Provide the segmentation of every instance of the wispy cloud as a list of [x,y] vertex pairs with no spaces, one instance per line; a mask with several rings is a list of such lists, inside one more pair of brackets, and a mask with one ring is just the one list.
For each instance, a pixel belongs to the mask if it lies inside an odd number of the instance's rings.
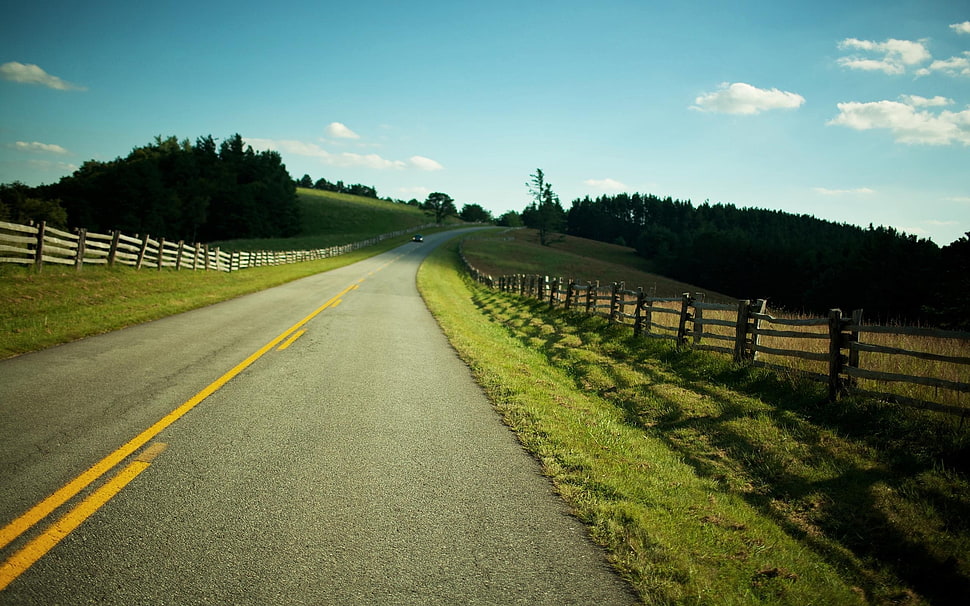
[[897,142],[909,144],[946,145],[957,143],[970,146],[970,109],[958,112],[944,110],[938,113],[918,108],[940,106],[941,102],[913,96],[903,96],[900,101],[854,102],[838,103],[839,114],[826,124],[844,126],[857,130],[886,129],[890,131]]
[[444,169],[442,165],[434,160],[421,156],[411,156],[409,160],[410,164],[416,168],[427,171],[436,171]]
[[7,80],[20,83],[39,85],[58,90],[86,90],[86,88],[73,84],[53,75],[47,73],[45,70],[34,64],[25,64],[17,62],[8,62],[0,65],[0,77]]
[[816,187],[812,190],[819,194],[829,196],[854,195],[867,195],[874,194],[875,190],[865,187],[850,189],[831,189],[820,187]]
[[949,197],[942,198],[946,201],[961,203],[965,203],[970,204],[970,196],[953,196]]
[[961,56],[956,56],[943,60],[934,60],[928,67],[921,69],[916,72],[920,76],[925,76],[935,72],[939,72],[954,77],[970,77],[970,51],[964,51]]
[[628,186],[618,181],[611,178],[607,178],[603,179],[588,179],[584,181],[584,184],[594,189],[602,191],[610,191],[619,192],[629,190]]
[[419,156],[414,156],[407,162],[400,160],[389,160],[377,154],[360,154],[349,152],[329,152],[316,144],[295,140],[280,140],[253,138],[244,138],[247,144],[258,150],[269,150],[287,154],[316,158],[328,165],[343,167],[363,167],[381,170],[398,170],[410,167],[422,170],[439,170],[443,168],[440,164],[433,160]]
[[907,68],[923,63],[931,59],[931,55],[927,49],[923,41],[916,41],[889,39],[883,42],[878,42],[849,38],[840,42],[838,46],[840,50],[854,50],[863,51],[863,55],[857,54],[839,58],[838,64],[851,69],[870,71],[881,71],[887,74],[904,74]]
[[773,109],[792,109],[801,106],[805,101],[804,97],[792,92],[782,91],[776,88],[768,89],[761,89],[746,83],[722,83],[717,91],[705,94],[697,97],[691,109],[707,112],[718,113],[750,115]]
[[333,122],[326,127],[327,134],[332,137],[346,139],[360,139],[359,135],[343,124],[339,122]]
[[39,142],[28,142],[18,141],[13,144],[14,148],[20,151],[42,153],[67,154],[70,152],[61,146],[54,144],[47,144]]
[[970,21],[966,21],[964,22],[955,24],[951,24],[949,27],[959,34],[970,34]]
[[939,107],[953,104],[955,102],[952,99],[941,96],[936,96],[932,98],[927,98],[915,95],[901,95],[900,98],[902,102],[913,107]]

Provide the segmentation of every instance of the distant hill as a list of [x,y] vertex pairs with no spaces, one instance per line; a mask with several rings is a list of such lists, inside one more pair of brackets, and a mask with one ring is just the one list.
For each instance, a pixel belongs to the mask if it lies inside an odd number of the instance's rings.
[[630,289],[642,288],[649,294],[662,297],[676,297],[685,292],[704,293],[705,300],[712,302],[736,302],[733,298],[695,285],[673,279],[648,271],[649,263],[632,248],[573,236],[554,236],[550,246],[540,246],[538,232],[534,229],[519,229],[513,231],[466,239],[464,245],[464,253],[474,267],[486,273],[495,276],[514,274],[545,275],[584,282],[598,280],[602,283],[623,282]]
[[301,231],[292,238],[250,239],[231,240],[211,243],[227,249],[238,250],[294,250],[319,248],[363,240],[376,235],[415,228],[433,222],[433,217],[414,206],[361,196],[306,188],[297,188],[298,203],[301,219]]

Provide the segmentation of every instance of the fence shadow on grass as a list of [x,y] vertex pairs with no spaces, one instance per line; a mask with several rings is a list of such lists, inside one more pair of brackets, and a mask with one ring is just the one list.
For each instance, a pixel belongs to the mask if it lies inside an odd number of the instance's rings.
[[[946,537],[926,538],[924,529],[907,526],[913,517],[898,516],[897,508],[928,507],[942,526],[965,532],[970,521],[970,503],[928,481],[938,470],[939,462],[966,449],[966,438],[954,429],[953,418],[937,418],[929,425],[921,412],[875,403],[828,403],[823,386],[757,369],[745,368],[710,354],[680,350],[661,342],[631,344],[632,337],[598,318],[549,310],[547,304],[511,299],[482,289],[474,297],[477,306],[510,329],[525,344],[544,353],[550,363],[565,368],[578,388],[612,402],[622,413],[627,424],[661,439],[702,477],[713,479],[776,521],[788,533],[855,578],[867,596],[877,601],[906,599],[906,595],[886,595],[885,583],[893,583],[880,570],[889,571],[935,604],[961,603],[970,592],[970,581]],[[701,408],[693,409],[652,389],[658,385],[671,385],[692,393]],[[609,363],[592,355],[568,357],[565,351],[579,347],[590,349],[605,341],[613,351]],[[630,371],[637,372],[639,384],[630,381]]]

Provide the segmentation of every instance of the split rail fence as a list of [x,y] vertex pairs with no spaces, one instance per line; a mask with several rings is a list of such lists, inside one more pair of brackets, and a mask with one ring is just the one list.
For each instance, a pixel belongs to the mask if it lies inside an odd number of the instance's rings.
[[[145,236],[128,236],[118,231],[102,234],[80,229],[70,232],[48,226],[43,222],[36,225],[23,225],[0,221],[0,263],[12,263],[33,266],[40,271],[45,263],[73,266],[79,271],[86,265],[125,265],[141,269],[209,270],[230,272],[252,267],[286,264],[333,257],[375,244],[388,238],[403,235],[411,230],[401,230],[354,243],[310,250],[290,251],[226,251],[200,243],[189,243]],[[423,225],[412,229],[422,229],[430,225]]]
[[[923,328],[867,325],[862,322],[862,309],[845,316],[840,309],[831,309],[825,318],[782,318],[768,314],[765,300],[740,300],[736,304],[706,303],[702,294],[685,293],[678,297],[656,297],[646,294],[642,288],[629,289],[622,283],[581,282],[536,275],[508,275],[494,278],[474,268],[462,254],[464,264],[476,281],[506,292],[549,302],[550,306],[604,317],[611,323],[630,326],[635,336],[668,339],[683,347],[732,355],[735,361],[827,383],[829,399],[834,401],[850,392],[963,416],[970,414],[966,393],[970,393],[970,333]],[[889,386],[906,384],[904,389]]]

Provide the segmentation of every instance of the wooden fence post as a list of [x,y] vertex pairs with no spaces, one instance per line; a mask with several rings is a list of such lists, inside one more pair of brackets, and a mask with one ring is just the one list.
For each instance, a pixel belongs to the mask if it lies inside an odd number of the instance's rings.
[[566,295],[564,306],[565,311],[569,311],[572,304],[575,291],[574,288],[574,280],[571,278],[568,279]]
[[35,254],[35,260],[34,262],[37,273],[41,273],[43,265],[44,243],[46,228],[46,221],[40,221],[37,234]]
[[595,281],[595,287],[593,282],[587,282],[588,286],[587,290],[586,305],[586,313],[590,314],[594,303],[596,294],[598,294],[599,285],[599,281]]
[[[691,302],[694,304],[693,325],[692,335],[693,337],[693,344],[697,345],[701,343],[703,331],[703,309],[696,306],[697,299]],[[699,292],[697,296],[702,299],[703,295]]]
[[831,402],[837,401],[842,391],[842,387],[840,377],[844,361],[841,351],[842,331],[842,313],[840,309],[830,309],[828,316],[829,350],[829,376],[828,381],[829,391],[828,395]]
[[[753,361],[757,359],[758,353],[755,349],[759,342],[760,336],[757,332],[761,324],[761,319],[755,318],[746,328],[750,327],[751,333],[751,339],[749,340],[750,352],[747,356],[749,360]],[[758,299],[748,308],[748,317],[752,314],[765,314],[767,310],[767,301],[764,299]]]
[[180,240],[178,244],[175,269],[178,271],[181,269],[182,260],[184,251],[184,240]]
[[736,329],[733,359],[736,364],[742,363],[745,359],[745,355],[748,326],[748,322],[751,304],[750,300],[739,300],[737,314],[735,330]]
[[87,230],[84,228],[79,228],[75,231],[78,237],[75,260],[75,268],[78,273],[82,270],[86,249],[86,238]]
[[107,264],[110,268],[114,266],[116,259],[117,251],[120,241],[121,234],[120,230],[114,230],[112,233],[112,238],[107,259]]
[[[145,234],[143,238],[137,259],[136,264],[136,270],[141,268],[147,250],[148,242],[150,238],[149,234]],[[138,236],[136,233],[136,239]]]
[[687,324],[691,317],[689,310],[692,300],[690,293],[682,293],[682,303],[678,327],[677,340],[678,347],[685,345],[687,341]]

